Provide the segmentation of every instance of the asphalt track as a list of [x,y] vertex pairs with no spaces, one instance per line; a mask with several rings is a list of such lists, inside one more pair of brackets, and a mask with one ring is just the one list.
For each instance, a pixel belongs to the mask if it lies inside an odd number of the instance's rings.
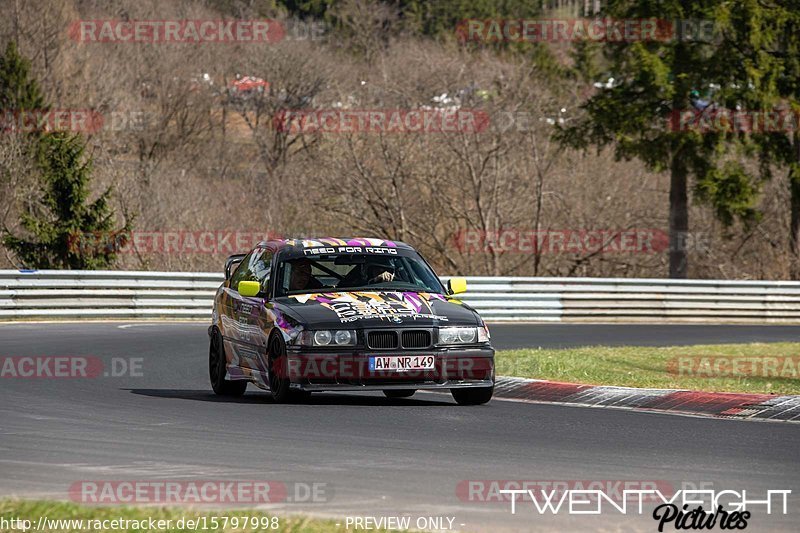
[[[0,356],[87,355],[100,357],[110,369],[112,357],[141,361],[141,375],[87,379],[39,379],[5,378],[0,381],[0,495],[68,499],[68,487],[80,480],[273,480],[325,484],[319,502],[284,502],[263,507],[285,514],[301,513],[324,516],[454,516],[456,529],[471,531],[565,530],[656,531],[656,522],[648,516],[624,515],[612,510],[598,516],[540,515],[527,503],[512,516],[509,503],[467,502],[455,492],[462,480],[632,480],[665,482],[676,488],[745,489],[755,497],[777,489],[790,489],[789,515],[759,513],[750,519],[747,531],[796,531],[800,516],[800,425],[697,418],[662,414],[496,401],[481,407],[457,407],[448,395],[422,392],[410,400],[390,400],[371,394],[318,394],[307,404],[277,405],[252,386],[241,400],[220,400],[211,394],[206,375],[207,339],[204,323],[168,324],[0,324]],[[648,345],[797,340],[800,327],[559,325],[494,325],[491,329],[496,346]]]

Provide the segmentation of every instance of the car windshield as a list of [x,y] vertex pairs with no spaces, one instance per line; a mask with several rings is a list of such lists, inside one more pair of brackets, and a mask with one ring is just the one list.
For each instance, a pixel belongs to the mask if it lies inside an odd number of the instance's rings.
[[443,293],[443,288],[439,280],[427,264],[417,255],[396,255],[391,257],[366,254],[328,254],[309,257],[292,258],[282,261],[278,267],[278,284],[276,292],[277,297],[295,294],[346,291],[388,290]]

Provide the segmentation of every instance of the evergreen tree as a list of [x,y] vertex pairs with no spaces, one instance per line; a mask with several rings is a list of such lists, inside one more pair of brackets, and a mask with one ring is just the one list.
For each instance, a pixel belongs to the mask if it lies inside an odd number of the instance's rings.
[[109,206],[110,188],[94,201],[87,203],[93,161],[85,156],[85,147],[80,136],[59,132],[44,135],[41,139],[38,165],[40,169],[43,193],[39,201],[29,205],[21,217],[21,225],[30,234],[30,238],[20,237],[7,233],[3,243],[16,254],[25,266],[42,269],[90,269],[107,268],[113,264],[117,248],[129,230],[128,225],[120,231],[114,232],[114,216]]
[[4,55],[0,56],[0,108],[4,113],[28,110],[42,110],[46,108],[44,98],[35,79],[30,74],[30,63],[20,55],[14,42],[9,40]]
[[[14,252],[25,267],[44,269],[58,268],[75,269],[91,269],[108,267],[113,263],[118,246],[124,243],[129,228],[127,224],[120,232],[113,232],[114,218],[109,205],[110,189],[106,190],[96,201],[87,204],[92,165],[92,159],[85,157],[83,139],[78,135],[33,131],[18,133],[25,146],[25,154],[40,182],[41,196],[25,203],[20,219],[21,226],[29,235],[19,236],[4,228],[2,243]],[[0,60],[0,110],[11,115],[25,111],[45,111],[47,105],[35,79],[31,75],[29,62],[19,54],[14,43],[10,42]],[[100,246],[96,244],[101,235]]]
[[791,257],[790,274],[793,279],[800,279],[800,119],[800,15],[798,8],[779,2],[759,2],[755,0],[741,0],[734,6],[726,6],[724,13],[724,30],[729,37],[727,68],[738,78],[747,82],[738,85],[742,94],[738,99],[746,102],[746,109],[761,111],[778,119],[775,128],[755,129],[751,140],[756,145],[764,173],[771,177],[773,165],[786,171],[787,184],[790,194],[789,248]]
[[[586,115],[560,132],[558,138],[567,145],[585,148],[589,146],[613,146],[618,159],[640,159],[650,170],[670,172],[669,211],[670,248],[669,253],[669,275],[673,278],[686,278],[688,269],[688,256],[684,241],[689,229],[688,211],[690,178],[694,178],[694,191],[697,198],[711,204],[720,220],[728,225],[737,219],[748,222],[758,217],[755,203],[759,189],[758,179],[746,172],[740,161],[747,155],[748,141],[731,132],[682,129],[675,119],[675,114],[702,108],[699,96],[713,88],[718,89],[713,96],[714,106],[731,109],[742,104],[747,94],[748,83],[729,67],[730,49],[737,45],[724,31],[726,2],[722,0],[699,0],[692,2],[645,0],[611,0],[605,5],[602,16],[620,20],[668,20],[677,22],[669,39],[607,41],[603,47],[603,54],[614,80],[613,87],[600,90],[581,106]],[[759,64],[750,64],[751,76],[757,74]],[[696,21],[711,21],[713,25],[698,26]],[[759,15],[756,9],[750,16],[755,20]],[[711,26],[716,30],[712,35],[708,30]],[[684,33],[687,28],[697,31]]]

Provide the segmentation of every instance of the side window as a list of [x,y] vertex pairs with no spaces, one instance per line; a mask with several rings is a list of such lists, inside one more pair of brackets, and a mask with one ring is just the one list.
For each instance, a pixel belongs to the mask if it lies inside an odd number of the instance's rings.
[[255,279],[250,270],[250,264],[254,256],[261,252],[261,249],[257,249],[245,256],[231,277],[230,286],[232,289],[236,290],[240,281],[247,280],[255,280]]
[[288,262],[283,260],[276,269],[277,275],[276,296],[285,296],[289,287],[291,274],[290,271],[290,266]]
[[256,249],[245,257],[235,272],[231,277],[231,282],[230,287],[234,290],[238,288],[238,283],[242,281],[259,281],[263,290],[267,290],[270,277],[273,252],[265,249]]
[[263,291],[268,290],[271,273],[272,263],[274,253],[269,250],[262,250],[264,251],[260,254],[255,255],[251,269],[255,279],[260,282]]

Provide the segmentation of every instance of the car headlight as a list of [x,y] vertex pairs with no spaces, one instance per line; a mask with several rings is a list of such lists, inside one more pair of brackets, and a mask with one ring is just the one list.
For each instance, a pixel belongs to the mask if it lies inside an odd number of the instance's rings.
[[477,327],[447,327],[439,329],[439,344],[445,345],[450,344],[470,344],[478,342],[479,332]]
[[298,338],[298,344],[306,346],[347,346],[356,344],[356,332],[353,330],[318,330],[316,331],[303,331]]
[[313,341],[315,345],[325,346],[330,344],[333,337],[330,331],[324,330],[314,332]]
[[334,339],[335,344],[340,345],[347,345],[352,344],[355,337],[354,333],[349,330],[340,330],[335,332]]

